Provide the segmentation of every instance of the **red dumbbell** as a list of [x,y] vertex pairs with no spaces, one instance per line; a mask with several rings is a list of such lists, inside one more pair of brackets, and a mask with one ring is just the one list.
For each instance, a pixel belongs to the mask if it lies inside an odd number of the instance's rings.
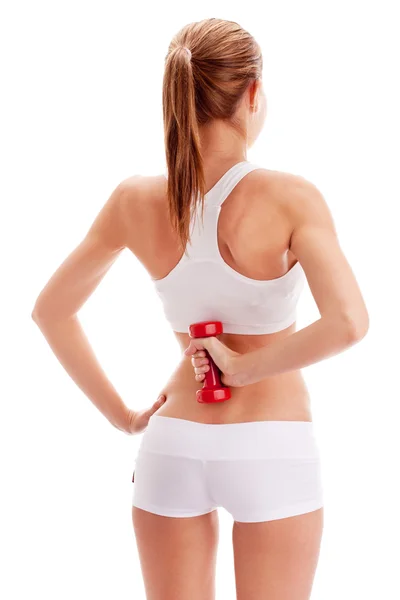
[[[197,401],[201,403],[208,403],[224,401],[231,398],[231,393],[229,388],[223,385],[220,378],[221,372],[211,357],[209,353],[205,350],[207,358],[209,359],[209,365],[210,369],[205,374],[205,378],[203,388],[197,391],[196,396]],[[189,326],[189,336],[192,338],[202,338],[216,336],[223,332],[222,322],[205,322],[207,321],[193,324]]]

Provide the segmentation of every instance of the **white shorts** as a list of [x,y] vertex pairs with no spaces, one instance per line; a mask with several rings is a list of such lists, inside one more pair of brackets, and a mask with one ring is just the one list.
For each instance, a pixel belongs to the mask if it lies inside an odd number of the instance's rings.
[[309,512],[323,507],[323,501],[319,451],[314,434],[312,421],[257,421],[226,424],[207,424],[176,418],[152,415],[142,438],[135,464],[133,475],[133,505],[159,515],[173,517],[188,517],[201,515],[222,507],[230,513],[237,522],[255,522],[273,520]]

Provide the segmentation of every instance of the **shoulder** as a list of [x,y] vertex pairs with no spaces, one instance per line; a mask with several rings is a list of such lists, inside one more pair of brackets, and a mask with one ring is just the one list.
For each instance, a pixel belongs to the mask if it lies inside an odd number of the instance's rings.
[[258,172],[259,181],[264,183],[265,188],[286,217],[293,228],[306,224],[317,223],[324,223],[333,227],[333,220],[330,209],[324,196],[320,189],[313,182],[301,175],[287,172],[264,169],[260,169]]
[[261,195],[272,197],[283,206],[287,206],[291,203],[291,199],[300,195],[307,195],[315,186],[310,182],[300,175],[294,174],[287,172],[269,169],[263,167],[259,167],[247,174],[247,178],[250,187],[255,191],[260,191]]
[[157,200],[165,190],[166,186],[166,179],[164,175],[147,176],[139,174],[135,174],[124,179],[117,185],[118,194],[122,202],[126,203],[127,205],[139,208],[146,201]]
[[288,172],[275,170],[260,167],[250,173],[253,175],[253,183],[263,184],[265,189],[275,193],[283,203],[289,196],[306,194],[317,190],[316,186],[310,181],[301,175]]
[[119,209],[126,223],[136,224],[139,218],[142,219],[147,215],[151,214],[153,208],[155,210],[160,207],[163,198],[165,198],[166,186],[166,179],[164,175],[156,175],[152,176],[137,174],[128,177],[120,181],[116,188],[116,200],[119,204]]
[[109,200],[110,208],[107,212],[107,226],[110,231],[109,237],[117,238],[121,246],[127,247],[134,253],[141,247],[160,221],[164,222],[167,215],[167,207],[165,202],[166,180],[165,175],[157,175],[151,176],[136,174],[125,178],[118,183],[114,189]]

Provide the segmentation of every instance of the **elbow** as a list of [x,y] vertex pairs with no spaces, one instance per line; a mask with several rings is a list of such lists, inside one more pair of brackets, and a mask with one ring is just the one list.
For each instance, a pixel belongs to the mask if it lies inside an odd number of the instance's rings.
[[54,321],[54,311],[52,312],[42,306],[36,304],[33,309],[31,315],[32,318],[35,323],[39,326],[44,324],[45,322],[50,321],[50,314]]
[[36,306],[36,304],[31,313],[31,317],[34,322],[37,323],[38,323],[39,319],[38,310]]
[[366,310],[356,316],[352,315],[345,315],[342,319],[342,329],[345,333],[346,345],[350,346],[357,343],[363,339],[366,335],[369,329],[369,316]]
[[31,317],[37,325],[42,316],[43,312],[43,304],[41,296],[41,294],[39,294],[39,295],[36,299],[31,313]]
[[39,325],[44,319],[48,313],[48,310],[45,309],[44,305],[37,301],[36,302],[33,309],[31,313],[31,317],[36,324]]
[[72,313],[70,314],[65,311],[65,309],[61,310],[62,307],[58,306],[53,302],[53,303],[41,301],[37,301],[31,313],[31,316],[34,322],[39,326],[45,326],[69,320],[75,317],[77,313]]

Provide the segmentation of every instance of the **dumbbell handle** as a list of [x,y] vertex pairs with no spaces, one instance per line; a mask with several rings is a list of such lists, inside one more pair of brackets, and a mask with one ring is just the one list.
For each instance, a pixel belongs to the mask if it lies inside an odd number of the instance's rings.
[[[221,383],[221,372],[215,363],[207,350],[205,350],[206,355],[209,360],[209,370],[205,372],[205,376],[203,388],[197,391],[196,396],[197,401],[203,403],[219,402],[229,399],[231,396],[230,389]],[[189,334],[192,339],[216,336],[223,332],[222,323],[215,321],[206,321],[190,325],[189,330]]]

